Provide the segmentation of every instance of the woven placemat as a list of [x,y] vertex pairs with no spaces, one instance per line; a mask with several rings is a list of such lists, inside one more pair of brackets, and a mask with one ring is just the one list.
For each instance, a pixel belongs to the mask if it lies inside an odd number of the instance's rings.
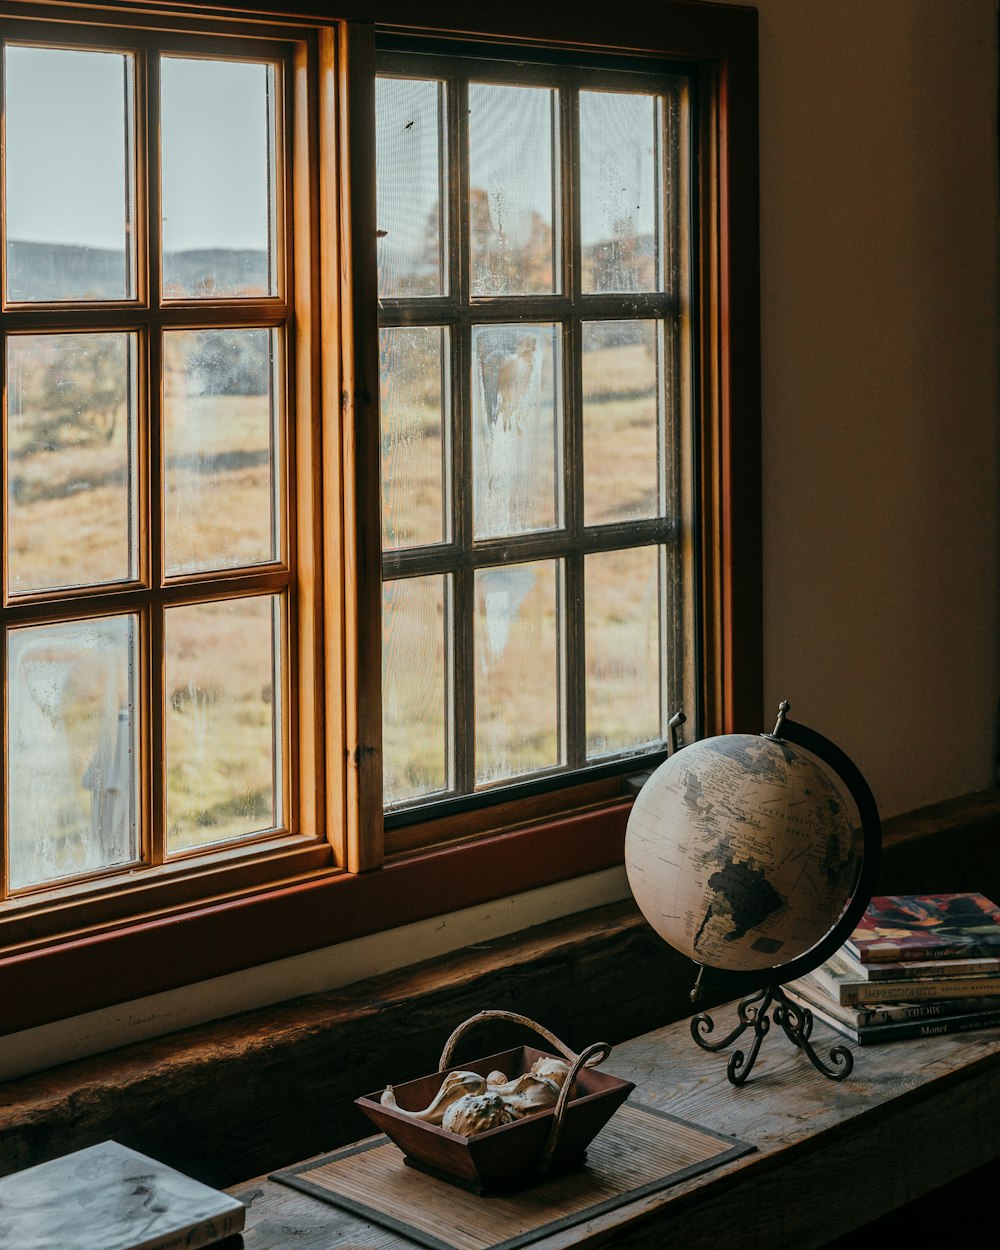
[[598,1215],[752,1151],[753,1146],[661,1111],[627,1102],[588,1147],[586,1167],[511,1194],[477,1196],[407,1167],[399,1150],[383,1134],[290,1169],[273,1173],[272,1178],[383,1226],[433,1250],[515,1250],[543,1236]]

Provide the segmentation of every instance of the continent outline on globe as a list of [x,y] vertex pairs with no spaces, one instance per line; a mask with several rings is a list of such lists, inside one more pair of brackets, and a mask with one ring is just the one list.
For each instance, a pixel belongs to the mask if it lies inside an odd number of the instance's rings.
[[866,851],[854,790],[820,756],[799,743],[769,735],[726,735],[700,740],[674,753],[653,773],[635,801],[626,836],[626,866],[631,888],[642,913],[663,939],[702,966],[764,981],[774,969],[803,958],[832,931],[849,907]]

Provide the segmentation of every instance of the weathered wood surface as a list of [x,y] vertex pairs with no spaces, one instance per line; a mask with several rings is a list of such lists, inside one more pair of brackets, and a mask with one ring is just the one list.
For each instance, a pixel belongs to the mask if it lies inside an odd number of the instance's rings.
[[[353,1102],[357,1095],[435,1071],[443,1043],[457,1024],[487,1007],[516,1010],[546,1025],[575,1050],[601,1039],[614,1043],[686,1014],[693,966],[656,937],[630,902],[598,909],[335,990],[248,1013],[5,1084],[0,1092],[0,1176],[110,1137],[218,1187],[356,1139],[371,1130]],[[457,1056],[491,1053],[533,1039],[507,1025],[477,1030]]]
[[[825,1080],[772,1028],[748,1085],[736,1090],[725,1079],[725,1056],[702,1053],[691,1040],[686,1021],[638,1037],[616,1048],[607,1069],[636,1083],[635,1099],[756,1144],[757,1153],[536,1243],[540,1250],[564,1250],[569,1246],[659,1248],[668,1245],[743,1250],[820,1246],[976,1168],[994,1163],[1000,1182],[1000,1031],[934,1037],[857,1050],[853,1076],[840,1084]],[[334,1246],[363,1250],[411,1250],[413,1243],[263,1177],[231,1190],[249,1204],[246,1250],[326,1250]],[[819,1024],[813,1037],[819,1047],[840,1040]],[[726,1028],[730,1014],[719,1011],[716,1028]]]

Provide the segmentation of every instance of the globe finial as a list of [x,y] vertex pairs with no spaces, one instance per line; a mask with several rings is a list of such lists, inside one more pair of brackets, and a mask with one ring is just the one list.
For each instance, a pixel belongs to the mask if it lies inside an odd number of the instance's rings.
[[774,729],[770,736],[774,738],[780,738],[786,717],[790,710],[790,704],[787,700],[783,700],[779,705],[778,715]]

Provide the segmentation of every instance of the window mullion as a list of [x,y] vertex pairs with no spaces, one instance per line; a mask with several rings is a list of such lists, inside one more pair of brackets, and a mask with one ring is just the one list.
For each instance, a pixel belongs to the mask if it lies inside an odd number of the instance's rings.
[[164,863],[166,856],[166,825],[164,603],[156,592],[163,583],[162,328],[154,314],[161,308],[160,184],[160,54],[152,50],[143,57],[138,96],[141,123],[136,132],[140,147],[137,156],[139,247],[137,255],[139,294],[147,303],[144,385],[140,389],[140,403],[146,410],[140,413],[140,438],[147,440],[142,475],[144,490],[142,524],[144,579],[153,592],[146,616],[139,685],[140,724],[144,727],[140,748],[145,766],[141,769],[139,802],[144,821],[143,856],[152,866]]
[[[449,80],[448,143],[450,245],[449,270],[452,284],[451,293],[459,308],[459,321],[453,330],[452,457],[451,495],[453,510],[451,536],[460,553],[473,549],[472,366],[470,307],[470,269],[468,81],[464,78]],[[474,645],[475,571],[469,566],[454,570],[451,601],[452,687],[452,783],[460,794],[472,791],[475,785],[475,649]]]

